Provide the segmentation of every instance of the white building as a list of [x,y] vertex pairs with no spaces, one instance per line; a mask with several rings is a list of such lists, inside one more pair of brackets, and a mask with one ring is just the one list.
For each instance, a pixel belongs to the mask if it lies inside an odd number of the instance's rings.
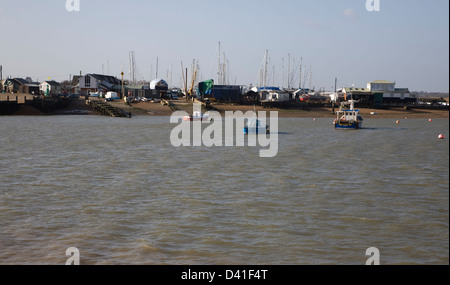
[[387,81],[381,80],[377,80],[379,81],[374,81],[367,84],[367,89],[373,92],[376,91],[387,91],[391,92],[395,91],[395,87],[396,83],[394,82]]
[[368,90],[374,94],[376,93],[381,94],[383,94],[383,99],[391,99],[396,100],[400,99],[401,100],[408,99],[412,98],[410,91],[406,88],[395,88],[396,83],[394,82],[387,81],[381,80],[377,80],[379,81],[374,81],[367,84],[367,90]]
[[43,81],[39,86],[39,88],[40,92],[46,95],[56,95],[60,94],[62,90],[61,86],[58,82],[54,81]]

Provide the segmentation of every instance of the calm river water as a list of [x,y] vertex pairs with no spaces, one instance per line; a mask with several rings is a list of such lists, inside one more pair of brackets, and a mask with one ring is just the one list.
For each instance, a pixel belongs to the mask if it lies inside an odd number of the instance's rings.
[[[331,119],[279,119],[279,152],[275,158],[259,158],[259,147],[172,147],[170,134],[175,125],[169,123],[169,117],[138,117],[131,119],[118,119],[94,116],[0,117],[0,264],[66,264],[66,248],[75,247],[80,251],[82,264],[94,264],[259,265],[364,264],[369,257],[364,254],[369,247],[379,248],[382,264],[449,264],[449,120],[402,120],[398,126],[393,119],[365,119],[365,129],[357,131],[335,131]],[[447,136],[445,140],[436,139],[441,133]]]

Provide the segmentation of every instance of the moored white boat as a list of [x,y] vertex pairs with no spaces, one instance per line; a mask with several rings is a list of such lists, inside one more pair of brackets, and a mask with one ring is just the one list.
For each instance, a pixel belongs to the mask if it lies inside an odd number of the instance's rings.
[[194,112],[193,115],[191,115],[183,117],[183,120],[186,121],[205,121],[209,119],[210,115],[208,113],[204,114],[201,112]]
[[[335,128],[340,129],[361,129],[362,127],[363,120],[362,116],[360,116],[359,112],[360,111],[355,109],[354,105],[355,101],[354,100],[350,100],[347,102],[342,102],[341,105],[340,109],[337,113],[337,117],[335,121],[334,122]],[[351,105],[349,109],[345,109],[347,105]]]

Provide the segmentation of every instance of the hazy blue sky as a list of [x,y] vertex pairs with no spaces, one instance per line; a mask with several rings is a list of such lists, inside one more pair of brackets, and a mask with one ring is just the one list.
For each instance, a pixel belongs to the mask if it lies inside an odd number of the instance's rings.
[[[338,76],[339,86],[365,86],[367,82],[380,79],[396,81],[398,87],[408,87],[412,90],[438,91],[449,92],[449,0],[381,0],[381,12],[367,12],[365,0],[166,0],[162,1],[120,0],[81,0],[80,12],[66,12],[66,0],[0,0],[0,20],[2,35],[0,42],[0,63],[3,67],[4,76],[23,77],[30,76],[41,81],[50,77],[58,81],[69,79],[70,74],[89,73],[101,73],[103,69],[113,75],[120,77],[122,65],[127,75],[129,68],[128,54],[134,50],[139,78],[149,80],[156,76],[156,58],[159,58],[159,77],[167,78],[168,71],[172,65],[173,85],[180,85],[181,61],[189,67],[193,59],[199,60],[201,79],[217,78],[218,44],[219,40],[228,59],[231,83],[248,85],[259,83],[259,72],[264,58],[265,50],[269,50],[271,73],[270,82],[280,86],[283,80],[282,63],[284,57],[286,74],[288,53],[298,66],[301,56],[307,72],[312,69],[312,85],[317,88],[323,87],[329,90],[334,88],[334,78]],[[299,78],[297,69],[295,85]]]

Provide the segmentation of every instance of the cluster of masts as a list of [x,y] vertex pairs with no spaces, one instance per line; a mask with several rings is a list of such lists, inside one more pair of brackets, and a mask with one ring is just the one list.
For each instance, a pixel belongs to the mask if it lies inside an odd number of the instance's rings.
[[[218,64],[217,81],[217,85],[228,85],[230,84],[230,80],[229,61],[226,56],[225,52],[222,52],[221,48],[221,44],[219,41],[218,56]],[[223,54],[223,58],[221,58],[222,53]]]
[[[270,87],[281,86],[289,90],[300,89],[305,89],[308,82],[309,82],[308,90],[312,90],[312,65],[308,69],[303,63],[303,57],[298,60],[292,58],[290,52],[287,56],[287,61],[282,57],[281,73],[272,62],[269,56],[269,50],[265,51],[264,59],[259,72],[259,79],[255,80],[259,87]],[[230,81],[231,74],[230,71],[230,63],[223,49],[221,42],[218,42],[218,54],[217,73],[214,77],[215,85],[228,85],[237,83],[237,78]],[[194,59],[190,68],[190,73],[183,65],[181,61],[182,74],[181,72],[179,87],[183,86],[187,91],[191,85],[197,86],[201,79],[199,60]],[[144,77],[139,73],[136,62],[135,51],[129,51],[129,74],[124,68],[124,64],[122,61],[121,68],[122,72],[128,73],[130,83],[135,85],[140,83],[145,82]],[[151,76],[150,80],[160,78],[159,69],[159,58],[156,58],[156,71],[151,64]],[[170,87],[173,83],[173,65],[172,63],[164,76]],[[102,74],[110,74],[109,60],[107,62],[107,73],[105,73],[105,65],[102,63]]]
[[[284,87],[287,86],[287,89],[290,90],[295,89],[298,85],[298,89],[305,89],[307,81],[309,81],[309,88],[311,91],[312,83],[312,66],[310,66],[309,70],[306,70],[306,66],[303,65],[303,58],[299,58],[301,59],[297,63],[294,57],[291,61],[291,55],[292,54],[288,53],[287,67],[286,69],[285,58],[282,58],[282,81],[281,85]],[[262,87],[277,86],[277,78],[276,69],[275,65],[272,65],[268,50],[266,50],[264,58],[259,74],[259,86]],[[298,83],[296,80],[298,77]]]

